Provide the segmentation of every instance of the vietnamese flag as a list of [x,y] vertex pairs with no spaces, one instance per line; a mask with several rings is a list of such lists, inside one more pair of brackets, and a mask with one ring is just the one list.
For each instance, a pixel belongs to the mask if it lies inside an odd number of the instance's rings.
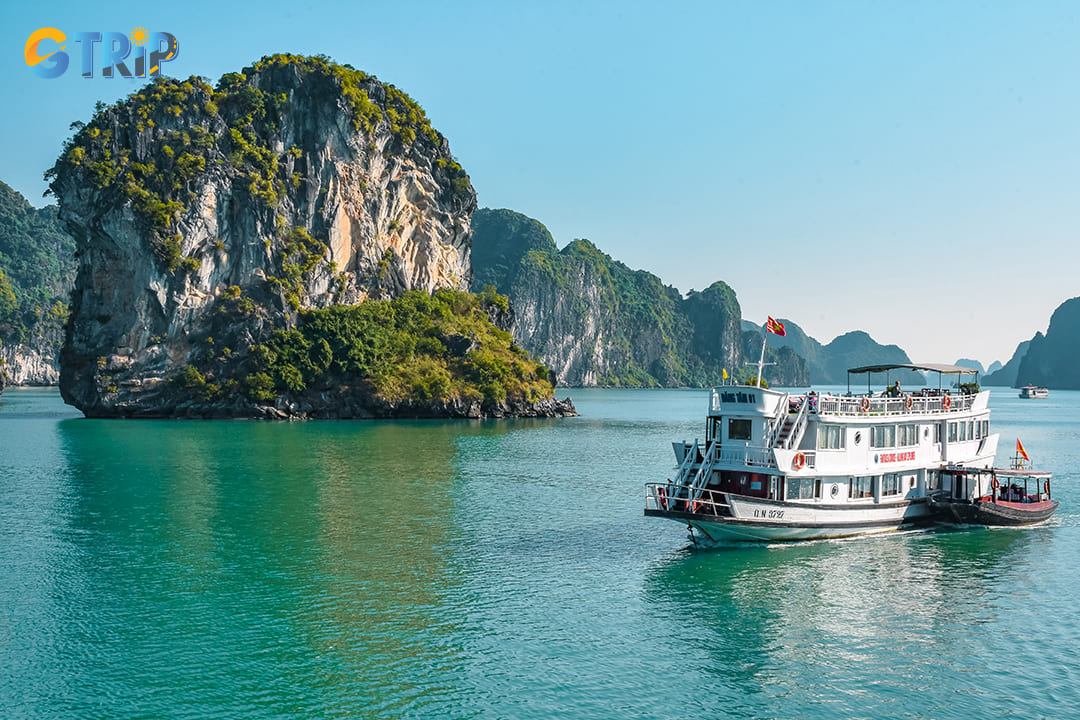
[[1030,462],[1030,459],[1018,437],[1016,450],[1017,454],[1021,457],[1026,461]]
[[767,316],[766,331],[781,336],[786,336],[784,325],[770,316]]

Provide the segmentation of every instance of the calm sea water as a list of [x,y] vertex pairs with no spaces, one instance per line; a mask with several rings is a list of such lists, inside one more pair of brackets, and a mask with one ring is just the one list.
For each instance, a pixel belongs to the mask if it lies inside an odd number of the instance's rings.
[[843,541],[693,551],[678,524],[642,517],[643,484],[671,476],[671,442],[703,434],[704,391],[570,391],[583,417],[556,421],[302,423],[103,421],[81,419],[50,390],[7,390],[0,399],[0,716],[7,718],[555,718],[1063,718],[1080,714],[1080,571],[1080,487],[1080,393],[1055,391],[1048,401],[1020,401],[1012,390],[994,390],[992,420],[1007,450],[1019,435],[1040,468],[1053,470],[1061,508],[1051,523],[1037,528],[904,533]]

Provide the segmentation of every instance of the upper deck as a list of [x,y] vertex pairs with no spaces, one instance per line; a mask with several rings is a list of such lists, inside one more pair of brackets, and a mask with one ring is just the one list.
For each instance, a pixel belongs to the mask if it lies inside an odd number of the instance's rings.
[[[819,417],[824,416],[843,422],[847,419],[873,422],[877,419],[893,416],[929,416],[943,414],[957,414],[985,410],[988,404],[989,392],[973,392],[977,384],[963,385],[958,393],[952,393],[949,389],[922,387],[912,392],[901,392],[897,383],[895,396],[888,391],[879,393],[871,392],[870,381],[872,373],[884,373],[888,387],[889,372],[896,370],[915,370],[936,373],[939,378],[950,375],[977,375],[977,371],[960,366],[937,364],[890,363],[850,368],[847,393],[817,393],[812,390],[802,394],[793,394],[750,386],[723,386],[712,389],[709,415],[765,416],[775,418],[786,412],[797,412],[805,406],[806,411]],[[851,393],[850,376],[861,374],[867,375],[867,393]]]
[[[956,414],[982,410],[987,407],[989,392],[984,391],[974,394],[952,394],[947,391],[932,389],[921,389],[895,398],[873,394],[839,394],[808,392],[801,395],[745,386],[722,386],[712,389],[709,415],[762,415],[776,418],[778,411],[787,412],[809,401],[809,412],[818,416],[830,416],[837,419],[848,418],[866,421],[885,416],[920,416],[944,414]],[[789,407],[783,407],[785,398]]]

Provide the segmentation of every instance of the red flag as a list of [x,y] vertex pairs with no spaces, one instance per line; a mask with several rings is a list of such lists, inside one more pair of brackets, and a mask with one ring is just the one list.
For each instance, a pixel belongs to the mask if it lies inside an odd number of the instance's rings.
[[784,325],[770,316],[768,316],[766,326],[766,331],[781,336],[786,336]]
[[1030,462],[1030,459],[1018,437],[1017,440],[1017,446],[1016,450],[1017,454],[1021,457],[1026,461]]

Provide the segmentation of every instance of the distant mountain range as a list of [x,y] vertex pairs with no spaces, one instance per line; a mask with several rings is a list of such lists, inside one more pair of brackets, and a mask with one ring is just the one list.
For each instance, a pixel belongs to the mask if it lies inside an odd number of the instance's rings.
[[[588,240],[575,240],[560,251],[541,222],[510,210],[479,209],[473,216],[473,291],[492,285],[510,298],[516,314],[511,330],[520,346],[542,358],[557,374],[561,383],[571,385],[638,386],[699,386],[720,383],[724,372],[744,380],[755,372],[763,335],[763,328],[743,320],[734,290],[719,280],[704,291],[683,294],[651,273],[631,269],[607,255]],[[766,361],[771,363],[764,376],[774,385],[844,384],[850,367],[881,362],[910,363],[907,353],[895,345],[883,346],[863,331],[848,332],[825,345],[806,335],[795,322],[785,318],[786,336],[768,335]],[[889,375],[905,385],[923,385],[922,373],[907,371]]]
[[[514,314],[512,330],[518,344],[541,359],[556,373],[562,384],[576,386],[706,386],[722,382],[725,376],[745,380],[755,373],[764,327],[743,319],[735,291],[720,279],[702,291],[681,292],[647,271],[631,269],[586,240],[576,240],[559,250],[543,223],[511,210],[480,209],[473,214],[472,289],[479,291],[490,284],[511,298]],[[46,384],[56,382],[62,330],[74,276],[74,243],[56,217],[56,207],[34,209],[20,194],[0,182],[0,364],[9,384]],[[806,334],[794,319],[782,318],[787,335],[768,335],[765,376],[773,385],[846,384],[849,367],[885,362],[910,363],[907,353],[896,345],[880,345],[865,331],[855,329],[824,344]],[[1054,311],[1048,330],[1020,343],[1008,363],[995,362],[985,369],[978,361],[962,358],[954,364],[979,370],[983,386],[1043,385],[1053,388],[1080,388],[1080,366],[1073,364],[1080,335],[1080,298],[1072,298]],[[891,373],[906,387],[924,383],[920,372]],[[884,384],[884,378],[872,377],[871,385]]]

